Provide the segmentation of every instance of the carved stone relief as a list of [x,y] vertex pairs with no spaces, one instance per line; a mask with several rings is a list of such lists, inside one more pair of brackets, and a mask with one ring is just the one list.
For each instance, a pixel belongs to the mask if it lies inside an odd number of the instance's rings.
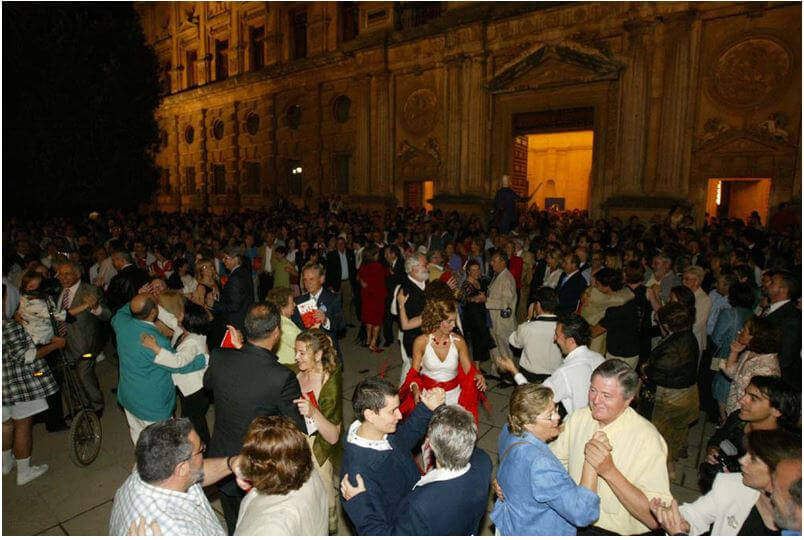
[[753,107],[772,100],[785,87],[791,73],[792,59],[786,48],[773,38],[763,36],[749,38],[729,46],[719,55],[712,69],[710,91],[717,100],[726,105],[738,108]]
[[415,181],[431,180],[439,177],[439,173],[442,163],[439,142],[433,137],[429,137],[424,148],[419,148],[409,142],[407,139],[402,141],[396,155],[396,166],[398,173],[398,177],[402,182]]
[[404,128],[411,133],[418,135],[423,135],[429,133],[433,128],[437,120],[438,102],[436,94],[430,88],[420,88],[410,93],[404,101],[401,120]]

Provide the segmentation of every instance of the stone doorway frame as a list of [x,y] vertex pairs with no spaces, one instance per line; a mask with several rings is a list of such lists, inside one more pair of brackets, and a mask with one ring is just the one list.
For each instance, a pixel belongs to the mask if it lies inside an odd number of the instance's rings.
[[511,141],[514,135],[514,116],[519,114],[566,109],[592,108],[594,137],[592,166],[589,185],[588,204],[590,218],[602,216],[604,211],[600,204],[616,191],[615,181],[619,167],[617,156],[618,129],[620,122],[619,88],[623,62],[594,48],[575,42],[564,41],[555,43],[540,43],[497,71],[486,86],[490,96],[493,122],[489,142],[490,149],[487,164],[487,177],[492,179],[490,189],[492,193],[499,187],[497,183],[503,174],[511,174]]

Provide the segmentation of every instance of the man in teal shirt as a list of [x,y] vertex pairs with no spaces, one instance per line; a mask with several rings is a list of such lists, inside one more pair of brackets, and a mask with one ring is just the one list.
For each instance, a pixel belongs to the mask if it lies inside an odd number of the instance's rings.
[[127,304],[118,310],[111,322],[116,334],[119,363],[119,378],[117,394],[118,401],[124,408],[132,440],[135,445],[141,431],[149,424],[171,418],[175,405],[175,387],[170,373],[187,373],[201,369],[205,366],[205,355],[198,355],[188,365],[176,369],[154,364],[155,355],[152,351],[141,344],[141,334],[151,334],[161,348],[174,352],[168,339],[160,333],[154,323],[158,314],[158,306],[153,297],[147,294],[138,294]]

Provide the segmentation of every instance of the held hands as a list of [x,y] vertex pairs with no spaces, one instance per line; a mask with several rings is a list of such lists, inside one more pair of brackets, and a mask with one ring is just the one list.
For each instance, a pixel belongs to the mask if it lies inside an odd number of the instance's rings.
[[442,388],[434,388],[427,390],[423,390],[421,393],[421,402],[425,404],[426,407],[432,411],[439,407],[441,405],[445,403],[445,390]]
[[99,305],[99,299],[93,293],[88,293],[85,297],[85,303],[90,310],[96,309]]
[[681,516],[677,502],[674,498],[669,505],[665,505],[659,498],[652,498],[650,505],[651,511],[660,525],[669,535],[688,534],[690,530],[690,524]]
[[365,485],[361,475],[359,473],[355,475],[356,481],[356,485],[353,486],[349,481],[348,472],[343,478],[340,485],[340,490],[343,497],[346,501],[366,491]]
[[584,453],[586,461],[595,469],[599,476],[604,477],[615,468],[611,454],[611,446],[605,434],[599,431],[586,443]]

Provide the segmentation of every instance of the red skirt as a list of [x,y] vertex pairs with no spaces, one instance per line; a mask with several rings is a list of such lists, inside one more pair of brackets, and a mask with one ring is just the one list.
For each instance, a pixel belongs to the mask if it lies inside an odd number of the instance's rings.
[[476,425],[478,421],[478,402],[487,400],[485,394],[477,389],[474,378],[477,373],[477,368],[472,364],[468,373],[463,373],[462,367],[458,365],[458,373],[455,378],[445,382],[437,381],[413,369],[409,371],[405,380],[399,389],[400,405],[400,411],[405,418],[412,412],[416,405],[410,387],[411,383],[417,383],[420,390],[429,389],[439,387],[447,391],[460,385],[461,391],[458,400],[458,404],[473,414]]

